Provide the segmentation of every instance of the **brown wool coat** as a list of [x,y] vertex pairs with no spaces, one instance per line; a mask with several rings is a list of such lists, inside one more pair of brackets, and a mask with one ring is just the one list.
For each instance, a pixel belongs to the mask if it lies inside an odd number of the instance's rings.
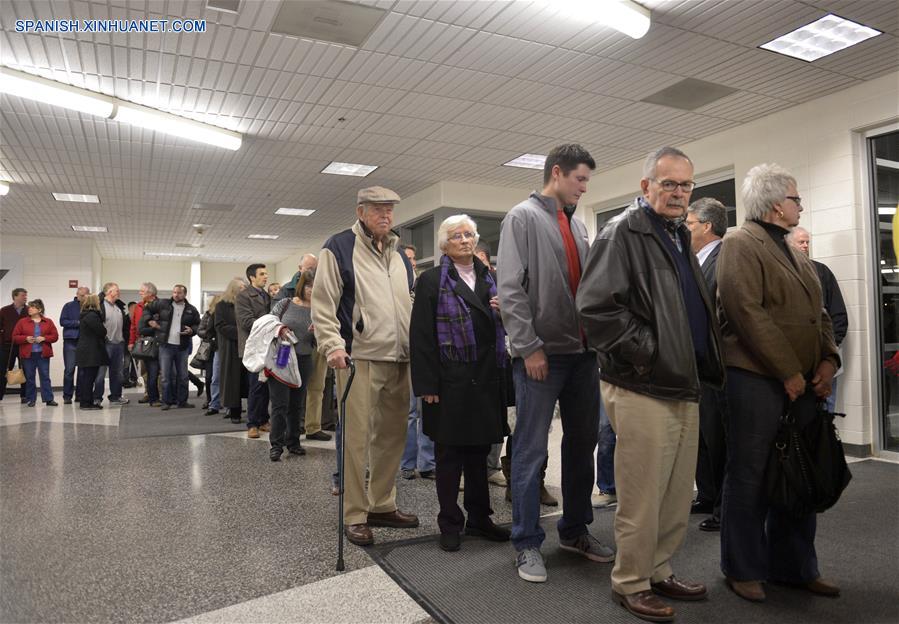
[[840,362],[830,319],[822,304],[821,287],[814,266],[805,255],[788,246],[796,266],[785,256],[761,225],[747,220],[740,229],[726,236],[722,244],[717,264],[718,296],[718,312],[723,340],[726,365],[785,380],[797,373],[812,374],[822,359],[829,359],[838,367]]

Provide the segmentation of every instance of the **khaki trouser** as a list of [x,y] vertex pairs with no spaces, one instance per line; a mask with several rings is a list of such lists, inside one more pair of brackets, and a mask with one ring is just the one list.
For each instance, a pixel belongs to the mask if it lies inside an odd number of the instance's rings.
[[612,589],[623,595],[651,589],[649,583],[663,581],[673,573],[669,560],[683,543],[688,525],[698,448],[699,403],[660,400],[630,391],[603,381],[600,385],[601,395],[612,426],[617,435],[614,463],[618,505],[615,518],[616,562],[611,574]]
[[[368,512],[381,513],[397,510],[395,481],[405,444],[409,403],[410,383],[408,362],[382,362],[355,360],[356,374],[347,400],[345,431],[345,485],[344,520],[347,525],[366,523]],[[338,397],[342,398],[349,370],[337,370]],[[368,492],[364,491],[366,462],[370,472]]]
[[322,405],[325,380],[328,368],[326,359],[317,350],[312,353],[312,368],[311,373],[305,381],[307,388],[305,411],[305,432],[307,436],[319,432],[321,428]]

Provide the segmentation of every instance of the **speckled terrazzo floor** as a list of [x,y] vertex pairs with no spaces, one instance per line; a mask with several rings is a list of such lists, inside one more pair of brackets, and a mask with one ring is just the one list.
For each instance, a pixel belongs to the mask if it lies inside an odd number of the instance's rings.
[[[0,408],[0,622],[160,622],[186,619],[208,622],[428,622],[428,615],[372,562],[365,550],[346,543],[346,574],[335,572],[337,499],[330,494],[328,484],[334,465],[333,443],[307,443],[308,455],[269,462],[267,440],[250,440],[241,434],[119,439],[117,408],[84,413],[71,406],[27,408],[6,400]],[[434,481],[398,479],[399,508],[421,515],[422,527],[408,531],[376,529],[376,538],[381,542],[437,533]],[[491,488],[499,522],[509,522],[511,514],[499,488]]]

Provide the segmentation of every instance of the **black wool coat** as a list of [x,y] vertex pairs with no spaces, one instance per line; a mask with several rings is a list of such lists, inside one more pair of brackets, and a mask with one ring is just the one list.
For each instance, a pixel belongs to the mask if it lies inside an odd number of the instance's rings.
[[489,305],[489,287],[485,278],[488,268],[475,258],[476,284],[473,292],[451,266],[450,271],[457,283],[455,292],[464,299],[470,311],[477,347],[477,359],[473,362],[441,362],[437,338],[436,317],[440,276],[440,265],[421,274],[416,285],[410,328],[411,372],[413,391],[416,396],[434,394],[439,396],[439,402],[432,404],[422,402],[423,432],[437,443],[456,446],[494,444],[502,441],[509,432],[507,421],[503,369],[496,365],[496,331]]
[[241,390],[246,383],[247,376],[238,352],[237,339],[237,324],[234,304],[222,301],[216,305],[213,317],[217,344],[219,353],[220,381],[222,397],[222,405],[227,408],[241,409],[241,398],[247,394]]
[[79,326],[79,336],[76,348],[76,366],[81,367],[92,367],[105,366],[110,363],[106,349],[106,330],[100,313],[94,309],[81,312]]

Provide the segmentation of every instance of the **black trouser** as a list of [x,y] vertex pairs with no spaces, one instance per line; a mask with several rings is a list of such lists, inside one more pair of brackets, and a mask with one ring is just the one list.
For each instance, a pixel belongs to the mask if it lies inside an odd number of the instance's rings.
[[[727,368],[727,375],[727,463],[723,496],[721,538],[721,568],[724,575],[739,581],[757,581],[772,580],[805,584],[819,577],[815,546],[816,516],[814,512],[797,519],[769,507],[765,482],[766,465],[787,400],[782,381],[736,368]],[[805,427],[816,415],[816,399],[809,383],[809,390],[792,404],[792,413],[798,426]]]
[[461,476],[464,471],[465,481],[463,504],[468,516],[468,526],[482,526],[489,522],[489,516],[493,514],[490,504],[488,488],[486,459],[492,445],[458,446],[435,443],[436,471],[436,486],[440,510],[438,514],[438,525],[442,533],[461,533],[465,524],[465,518],[457,503]]
[[89,407],[93,405],[93,389],[95,381],[99,371],[100,366],[87,367],[77,366],[77,390],[76,394],[79,398],[79,403],[80,407]]
[[[13,369],[15,363],[18,358],[18,347],[10,343],[0,346],[0,362],[3,362],[5,366],[0,377],[0,398],[1,400],[6,392],[7,381],[5,372]],[[24,396],[24,383],[20,389],[13,390],[9,393]]]
[[712,505],[714,517],[720,517],[721,498],[726,459],[725,414],[727,403],[726,394],[703,384],[700,405],[700,426],[699,447],[696,474],[696,481],[698,492],[697,500],[701,503]]
[[[305,381],[299,388],[292,388],[271,377],[267,382],[271,404],[271,430],[269,439],[272,447],[293,449],[300,446],[300,429],[304,420],[306,393]],[[302,380],[306,379],[310,372],[312,361],[311,356],[298,356],[298,364]]]
[[208,359],[205,364],[204,370],[205,388],[206,400],[207,406],[211,401],[211,396],[212,382],[214,370],[214,358],[215,352],[211,351]]
[[248,372],[247,375],[249,388],[248,389],[248,417],[247,428],[258,427],[269,421],[268,407],[269,399],[269,388],[268,383],[263,383],[258,380],[259,373],[254,373]]

